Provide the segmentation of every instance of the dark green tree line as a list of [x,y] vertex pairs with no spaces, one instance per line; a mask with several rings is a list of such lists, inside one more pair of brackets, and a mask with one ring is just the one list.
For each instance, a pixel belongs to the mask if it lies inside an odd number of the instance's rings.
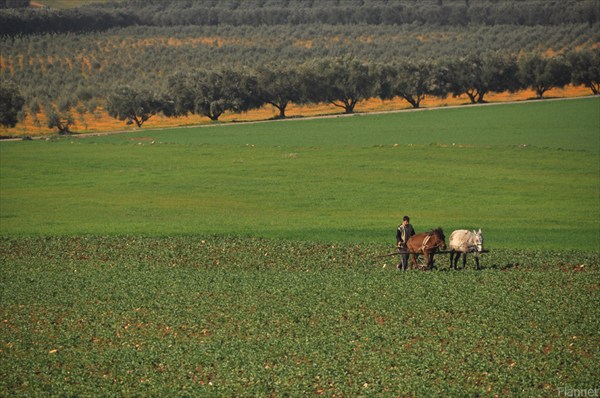
[[4,5],[13,4],[17,6],[7,10],[0,9],[0,34],[12,35],[51,32],[87,32],[107,30],[116,26],[220,26],[251,26],[256,27],[282,25],[326,24],[337,25],[382,25],[429,24],[441,26],[493,25],[548,26],[578,23],[597,24],[600,14],[596,0],[567,0],[557,1],[535,0],[480,0],[476,1],[460,0],[371,0],[367,1],[311,0],[279,1],[275,0],[216,1],[212,0],[132,0],[88,5],[66,10],[53,10],[49,9],[33,10],[21,7],[23,2],[18,0],[4,0]]
[[387,64],[428,60],[442,63],[453,58],[503,50],[512,57],[545,49],[558,53],[570,48],[579,48],[583,51],[591,51],[598,30],[586,25],[520,28],[470,26],[437,30],[433,26],[329,25],[325,26],[283,26],[258,28],[246,27],[204,27],[158,28],[134,27],[95,34],[52,34],[9,37],[0,37],[0,79],[12,80],[17,83],[27,103],[34,99],[43,104],[47,96],[54,101],[65,95],[83,102],[85,107],[92,107],[94,102],[103,101],[115,86],[152,87],[152,91],[162,91],[166,85],[166,77],[178,71],[185,73],[195,69],[237,68],[276,64],[291,70],[311,60],[336,58],[347,53],[364,63],[380,63]]
[[[549,58],[534,53],[519,57],[501,52],[485,52],[428,61],[404,59],[388,63],[367,61],[346,57],[327,58],[298,64],[283,62],[262,65],[256,68],[224,67],[193,69],[173,73],[154,84],[151,91],[142,84],[115,85],[116,89],[103,89],[103,99],[98,99],[91,86],[76,85],[74,90],[66,89],[59,84],[55,87],[42,86],[33,96],[18,95],[28,104],[30,114],[34,117],[41,108],[45,109],[52,126],[67,134],[75,122],[71,111],[75,110],[80,114],[95,110],[99,100],[113,117],[133,123],[140,127],[152,116],[161,112],[167,116],[194,114],[202,115],[216,121],[225,112],[243,112],[269,104],[278,109],[280,119],[284,117],[288,104],[328,103],[340,108],[346,113],[352,113],[359,102],[375,97],[390,99],[398,96],[417,108],[427,96],[467,95],[472,103],[485,102],[485,96],[490,92],[510,92],[525,88],[532,88],[540,98],[549,90],[570,83],[584,85],[597,95],[600,82],[598,63],[599,50],[583,50]],[[13,117],[7,126],[14,126],[19,118]],[[19,88],[13,84],[13,92]]]
[[0,0],[0,9],[9,9],[22,8],[26,8],[30,7],[30,0]]

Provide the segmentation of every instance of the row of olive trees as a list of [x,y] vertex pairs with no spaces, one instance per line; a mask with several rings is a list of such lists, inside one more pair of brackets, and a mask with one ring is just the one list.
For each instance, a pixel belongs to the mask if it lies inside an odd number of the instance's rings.
[[136,27],[117,29],[95,35],[79,34],[30,35],[14,37],[0,37],[0,78],[15,81],[25,97],[27,108],[44,108],[48,101],[57,102],[64,96],[75,102],[84,103],[87,108],[92,108],[95,103],[102,104],[115,87],[126,84],[162,91],[168,82],[165,77],[175,72],[244,65],[253,67],[274,62],[296,66],[314,59],[333,58],[347,53],[366,62],[391,63],[399,59],[424,60],[448,59],[465,54],[499,51],[520,54],[550,50],[559,53],[569,48],[590,49],[596,41],[598,29],[583,25],[539,26],[534,27],[498,26],[493,27],[477,26],[438,28],[431,26],[404,25],[400,26],[378,25],[365,25],[291,26],[248,27],[184,27],[162,28]]
[[[340,108],[346,113],[352,113],[359,102],[371,98],[389,99],[400,96],[417,109],[427,96],[441,97],[467,95],[473,103],[485,102],[485,96],[490,92],[512,92],[526,88],[532,88],[540,99],[550,89],[571,84],[588,86],[594,94],[600,94],[600,50],[571,53],[567,56],[545,57],[538,55],[528,55],[518,58],[503,53],[491,53],[434,61],[415,61],[407,60],[390,63],[363,62],[353,58],[332,58],[309,61],[300,65],[280,64],[266,64],[254,69],[242,68],[184,71],[169,76],[164,88],[156,92],[134,86],[120,85],[106,97],[106,108],[110,115],[141,127],[149,118],[159,113],[171,117],[193,114],[205,116],[215,121],[225,112],[243,112],[270,104],[279,110],[278,118],[285,118],[288,104],[328,103]],[[45,104],[50,128],[58,128],[60,132],[67,133],[74,120],[69,111],[78,105],[71,101],[59,101],[55,104]],[[2,124],[9,127],[16,124],[17,116]]]
[[497,53],[457,58],[446,61],[407,61],[390,64],[365,63],[355,59],[343,58],[310,61],[299,66],[267,65],[254,69],[230,69],[184,72],[169,76],[167,92],[158,94],[147,90],[137,90],[130,87],[121,87],[108,97],[107,108],[111,116],[134,122],[139,127],[153,115],[161,112],[168,116],[195,114],[205,116],[216,122],[224,112],[243,112],[269,104],[277,108],[280,118],[285,118],[288,104],[328,103],[340,108],[346,113],[353,113],[358,102],[375,97],[386,99],[401,97],[417,109],[426,96],[441,97],[467,95],[473,104],[485,102],[485,95],[490,92],[512,92],[527,88],[532,88],[541,99],[548,90],[571,84],[588,86],[594,94],[600,94],[600,51],[572,53],[567,57],[546,58],[539,55],[529,55],[517,60],[507,55]]

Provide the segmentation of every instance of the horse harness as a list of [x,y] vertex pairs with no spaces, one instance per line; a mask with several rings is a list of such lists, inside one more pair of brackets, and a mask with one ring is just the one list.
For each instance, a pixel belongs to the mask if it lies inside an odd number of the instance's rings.
[[[426,248],[426,246],[430,239],[433,234],[432,233],[428,233],[426,237],[423,241],[421,248],[418,250],[423,252]],[[442,242],[430,248],[433,249],[438,248],[444,243]]]

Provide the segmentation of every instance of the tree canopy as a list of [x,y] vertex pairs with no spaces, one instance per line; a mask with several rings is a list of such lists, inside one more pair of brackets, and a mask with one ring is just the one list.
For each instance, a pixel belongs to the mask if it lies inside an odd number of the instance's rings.
[[368,65],[355,59],[345,58],[337,58],[321,60],[310,63],[304,65],[306,77],[308,80],[308,97],[313,102],[327,102],[337,107],[344,109],[345,113],[353,113],[357,103],[361,101],[375,96],[376,92],[376,80],[375,75]]
[[18,117],[23,108],[25,101],[16,84],[6,81],[0,81],[0,125],[6,127],[15,127],[18,121]]
[[285,112],[288,105],[292,102],[298,104],[308,103],[306,83],[307,83],[299,69],[291,66],[276,64],[268,64],[270,65],[259,66],[257,70],[259,99],[264,103],[273,105],[279,112],[278,118],[285,118]]
[[577,85],[584,85],[592,90],[593,94],[598,95],[600,94],[600,46],[591,51],[579,51],[570,53],[568,57],[572,67],[572,82]]
[[452,94],[456,96],[466,94],[470,99],[472,103],[481,103],[485,102],[484,96],[491,91],[497,92],[514,91],[522,87],[518,72],[518,66],[515,58],[504,53],[494,52],[496,53],[487,52],[489,53],[473,54],[463,57],[458,57],[450,61],[449,68],[449,84]]
[[107,110],[110,116],[123,120],[127,120],[135,123],[137,127],[142,127],[143,124],[153,116],[161,112],[172,113],[168,108],[169,103],[159,95],[143,89],[139,90],[128,86],[123,86],[118,88],[108,97],[107,104]]
[[175,115],[185,115],[189,113],[206,116],[215,122],[225,111],[241,112],[259,107],[263,104],[260,99],[256,78],[252,74],[232,69],[224,69],[208,71],[195,71],[191,73],[174,75],[169,80],[169,93],[174,103]]
[[381,68],[381,80],[379,96],[383,99],[390,99],[397,96],[403,98],[415,108],[419,108],[422,100],[428,95],[432,95],[440,97],[445,97],[448,93],[447,69],[440,64],[429,61],[406,61],[401,63],[388,66]]
[[530,87],[534,89],[538,98],[542,98],[545,92],[553,88],[559,87],[563,87],[571,81],[571,71],[570,66],[564,57],[551,57],[553,58],[544,57],[539,54],[532,54],[523,58],[520,63],[520,70],[521,80],[526,87]]

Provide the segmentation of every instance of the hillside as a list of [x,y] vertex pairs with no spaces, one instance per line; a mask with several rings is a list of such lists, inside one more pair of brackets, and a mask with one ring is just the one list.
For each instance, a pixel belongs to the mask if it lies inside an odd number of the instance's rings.
[[[128,128],[131,117],[113,119],[108,112],[108,100],[117,90],[145,91],[162,100],[177,102],[177,84],[190,86],[189,82],[173,82],[183,76],[233,69],[258,80],[259,88],[272,79],[265,72],[287,70],[305,77],[307,70],[317,82],[324,83],[322,67],[315,61],[349,59],[362,63],[370,81],[357,95],[356,111],[395,109],[406,107],[414,95],[423,96],[423,106],[468,103],[465,92],[456,87],[461,74],[478,73],[480,81],[488,64],[509,78],[500,85],[482,81],[489,93],[485,101],[516,95],[519,99],[535,97],[533,81],[523,81],[526,59],[534,55],[574,69],[572,54],[600,54],[598,12],[593,1],[546,2],[537,0],[517,1],[423,1],[417,3],[409,0],[345,1],[330,0],[324,1],[170,1],[70,2],[67,10],[63,0],[47,1],[48,9],[0,9],[0,80],[14,82],[25,102],[17,129],[1,129],[0,135],[42,134],[57,130],[47,127],[47,114],[55,114],[62,122],[71,121],[71,131],[79,132]],[[330,98],[326,93],[304,92],[286,100],[291,102],[289,116],[329,113],[341,110],[331,105],[346,99]],[[163,112],[163,105],[145,126],[207,123],[206,113],[195,105]],[[263,97],[258,99],[264,103],[223,109],[223,120],[272,118],[277,114]],[[552,84],[546,96],[588,95],[592,93],[569,69],[559,84]],[[389,89],[385,74],[391,73],[399,85],[408,81],[419,94]],[[422,70],[427,86],[422,89],[410,80],[418,74],[399,75],[405,66]],[[292,88],[321,87],[305,80],[283,82]],[[465,62],[472,62],[480,63],[478,71],[467,72]],[[569,82],[576,87],[559,92]],[[503,66],[494,65],[496,57]],[[179,117],[166,119],[162,114]]]

